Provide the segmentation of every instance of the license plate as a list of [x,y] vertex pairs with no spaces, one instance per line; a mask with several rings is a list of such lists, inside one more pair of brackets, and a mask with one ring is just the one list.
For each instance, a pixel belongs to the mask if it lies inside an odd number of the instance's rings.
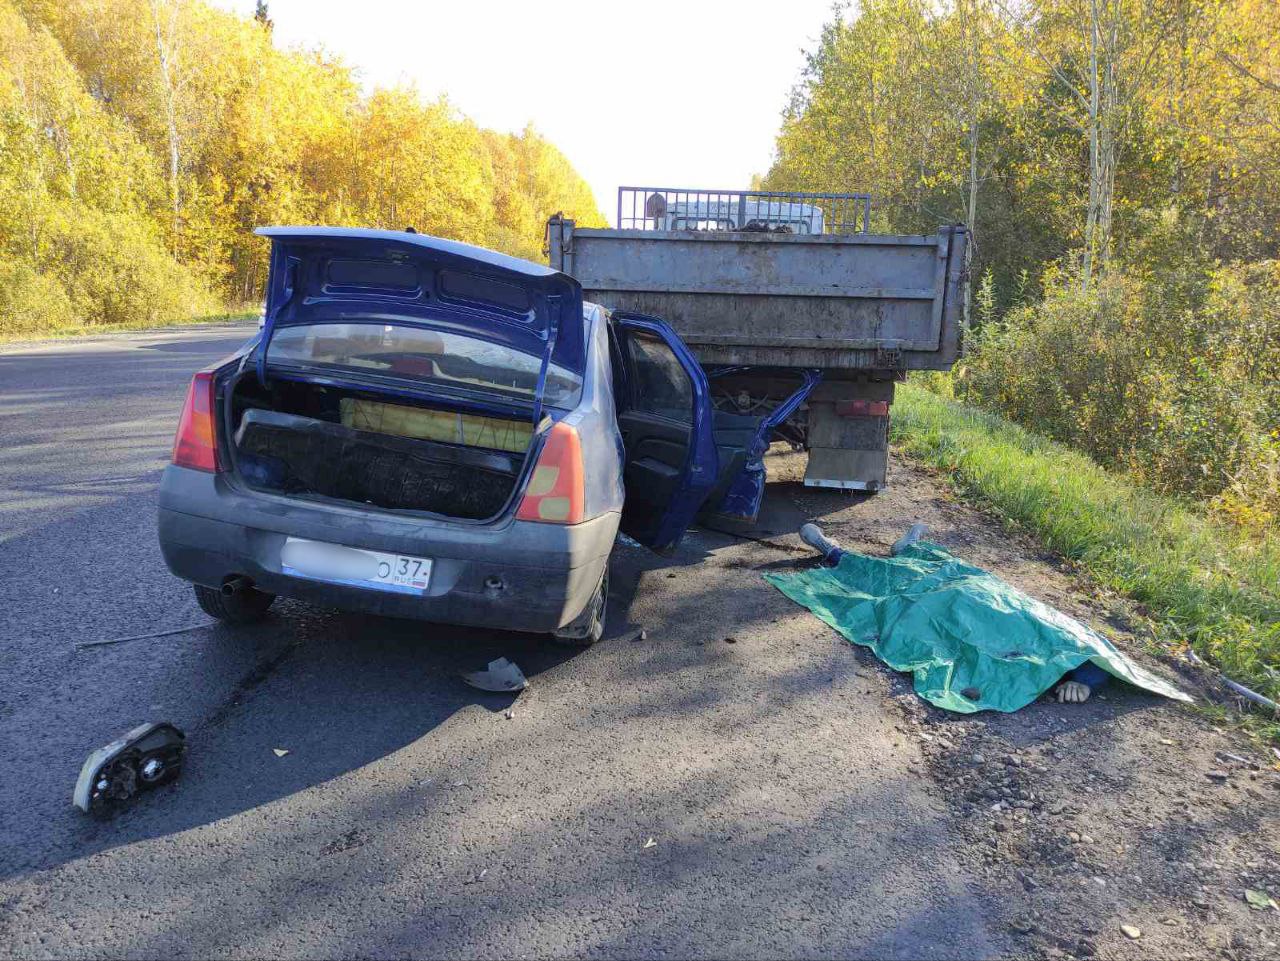
[[291,537],[286,540],[281,551],[281,571],[286,574],[325,582],[401,593],[420,594],[427,589],[432,563],[431,559],[360,549]]

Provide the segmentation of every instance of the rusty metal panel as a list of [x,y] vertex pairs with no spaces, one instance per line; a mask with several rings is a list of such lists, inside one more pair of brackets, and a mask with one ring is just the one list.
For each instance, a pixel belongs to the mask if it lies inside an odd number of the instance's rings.
[[887,444],[889,419],[888,415],[892,396],[876,398],[870,396],[869,384],[839,384],[840,390],[816,397],[811,396],[808,405],[808,429],[807,440],[810,447],[856,449],[877,449]]
[[700,230],[665,231],[577,229],[572,222],[553,217],[548,236],[551,264],[579,280],[588,298],[607,307],[648,313],[667,319],[703,362],[839,369],[947,369],[959,353],[959,303],[966,232],[963,227],[948,227],[933,235],[814,234]]
[[847,417],[839,415],[827,417],[821,416],[821,411],[811,407],[809,414],[808,442],[811,447],[826,447],[848,449],[878,449],[887,443],[888,416]]
[[810,447],[808,457],[808,463],[804,480],[805,486],[871,491],[880,490],[886,486],[887,463],[888,452],[887,447],[871,450],[856,450]]

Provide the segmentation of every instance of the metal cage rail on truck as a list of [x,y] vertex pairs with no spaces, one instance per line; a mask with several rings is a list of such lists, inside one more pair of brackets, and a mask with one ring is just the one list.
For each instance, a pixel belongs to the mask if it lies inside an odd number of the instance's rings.
[[714,379],[721,398],[739,398],[738,409],[780,405],[795,389],[803,370],[821,370],[822,380],[786,427],[789,440],[801,437],[810,457],[805,482],[810,485],[873,490],[885,485],[889,412],[894,384],[912,370],[948,370],[960,354],[967,229],[962,225],[944,226],[931,235],[890,235],[869,233],[870,199],[866,194],[822,194],[622,187],[618,192],[618,229],[585,229],[558,215],[550,219],[547,236],[550,265],[576,278],[588,299],[609,308],[657,316],[668,321]]
[[683,188],[646,187],[619,187],[616,222],[619,229],[657,230],[738,230],[781,233],[830,234],[866,233],[869,229],[871,196],[863,193],[811,193],[771,191],[692,190]]

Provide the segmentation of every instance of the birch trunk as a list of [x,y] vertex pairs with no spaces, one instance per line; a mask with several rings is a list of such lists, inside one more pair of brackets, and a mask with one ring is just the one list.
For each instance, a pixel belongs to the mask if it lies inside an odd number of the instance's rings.
[[968,191],[966,210],[966,222],[970,235],[965,252],[962,327],[966,339],[971,328],[972,288],[971,278],[973,257],[977,236],[978,168],[978,148],[979,140],[978,123],[979,103],[977,31],[973,19],[972,0],[963,3],[964,26],[967,36],[968,61],[967,65],[968,101],[968,150],[969,154]]
[[180,226],[181,200],[180,192],[181,148],[178,121],[178,85],[177,81],[179,46],[177,26],[181,0],[169,0],[167,35],[161,24],[161,12],[162,0],[149,0],[155,33],[156,47],[162,90],[162,98],[167,130],[168,162],[168,176],[172,214],[172,226],[175,242]]
[[1090,17],[1087,122],[1089,146],[1089,181],[1082,270],[1082,286],[1087,291],[1091,284],[1098,229],[1100,170],[1100,135],[1099,126],[1101,93],[1099,71],[1100,23],[1099,0],[1090,0]]
[[1119,70],[1123,0],[1090,0],[1090,20],[1087,119],[1090,176],[1082,270],[1082,285],[1087,291],[1096,272],[1106,269],[1110,254],[1117,145],[1116,128],[1120,109]]

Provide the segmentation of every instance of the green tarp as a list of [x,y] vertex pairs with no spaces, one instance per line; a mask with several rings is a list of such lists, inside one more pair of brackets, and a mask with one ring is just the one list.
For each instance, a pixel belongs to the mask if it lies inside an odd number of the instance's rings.
[[765,574],[768,581],[854,643],[867,647],[896,671],[913,672],[916,693],[935,706],[964,714],[983,710],[1014,711],[1033,701],[1087,659],[1126,682],[1167,697],[1190,702],[1190,697],[1131,661],[1104,637],[1074,619],[1026,595],[990,573],[963,562],[938,545],[918,541],[894,557],[880,558],[845,552],[836,568],[820,567],[791,574]]

